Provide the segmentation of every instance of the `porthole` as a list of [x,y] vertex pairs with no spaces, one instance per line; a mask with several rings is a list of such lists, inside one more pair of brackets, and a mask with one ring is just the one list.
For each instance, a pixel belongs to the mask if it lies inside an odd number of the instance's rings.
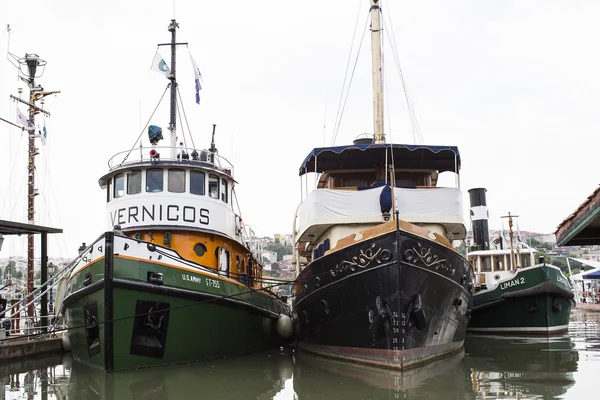
[[207,250],[205,245],[201,243],[197,243],[194,247],[194,251],[197,256],[203,256],[206,252]]
[[495,280],[500,280],[500,275],[498,274],[497,273],[494,277]]

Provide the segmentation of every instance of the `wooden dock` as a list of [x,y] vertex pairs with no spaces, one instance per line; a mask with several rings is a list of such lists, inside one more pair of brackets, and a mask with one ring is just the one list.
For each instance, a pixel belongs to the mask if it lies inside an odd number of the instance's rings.
[[62,338],[59,337],[39,339],[35,338],[18,338],[18,336],[10,336],[5,340],[0,342],[0,365],[5,360],[10,360],[52,354],[63,353],[64,351],[62,343]]
[[587,311],[600,312],[600,304],[587,303],[583,303],[577,302],[575,310],[583,310]]

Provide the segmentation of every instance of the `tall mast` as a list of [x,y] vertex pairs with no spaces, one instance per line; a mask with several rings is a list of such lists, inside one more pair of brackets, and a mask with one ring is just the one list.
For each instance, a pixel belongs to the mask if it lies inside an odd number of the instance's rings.
[[[30,224],[35,224],[35,198],[38,194],[38,190],[35,187],[35,156],[39,154],[39,150],[35,144],[35,138],[37,137],[35,133],[35,115],[39,113],[50,115],[48,112],[38,107],[36,102],[51,94],[61,93],[57,91],[45,92],[41,86],[35,84],[35,78],[40,77],[43,73],[43,68],[38,72],[38,67],[45,67],[46,61],[39,58],[38,54],[26,54],[23,58],[17,59],[21,74],[21,79],[27,83],[30,91],[29,102],[24,101],[17,97],[11,96],[13,100],[26,104],[29,108],[28,130],[28,163],[27,167],[28,173],[27,219]],[[34,308],[31,294],[34,289],[34,236],[29,234],[27,244],[28,263],[27,264],[27,277],[28,299],[27,303],[31,303],[28,307],[27,316],[34,317]]]
[[371,0],[371,6],[370,10],[371,18],[372,63],[373,85],[373,98],[374,136],[374,143],[385,143],[383,112],[382,72],[381,53],[381,30],[380,11],[379,0]]
[[170,119],[169,128],[171,135],[170,141],[171,151],[171,157],[174,158],[175,156],[177,144],[176,125],[177,102],[176,98],[177,94],[176,69],[176,30],[179,26],[175,19],[172,19],[168,29],[171,34],[171,76],[168,78],[171,80],[170,103]]
[[510,211],[507,216],[503,216],[502,218],[508,218],[509,230],[510,246],[511,254],[510,252],[511,262],[512,268],[516,268],[517,266],[515,258],[513,242],[514,235],[513,230],[513,217],[517,217],[519,216],[514,216],[510,214]]

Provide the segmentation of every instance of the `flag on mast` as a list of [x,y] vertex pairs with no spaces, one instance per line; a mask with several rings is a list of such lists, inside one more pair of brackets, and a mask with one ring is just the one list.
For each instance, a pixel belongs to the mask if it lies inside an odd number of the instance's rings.
[[157,49],[152,64],[151,69],[166,76],[167,77],[169,77],[170,73],[170,69],[160,54]]
[[194,70],[195,78],[195,86],[196,92],[195,97],[197,105],[198,104],[200,104],[200,99],[199,92],[202,88],[201,85],[201,81],[202,77],[198,67],[190,52],[190,54],[191,62]]
[[47,134],[46,126],[44,125],[42,130],[40,131],[40,135],[42,143],[42,145],[46,146]]
[[26,128],[28,128],[29,127],[28,120],[27,116],[17,107],[17,122],[18,122]]

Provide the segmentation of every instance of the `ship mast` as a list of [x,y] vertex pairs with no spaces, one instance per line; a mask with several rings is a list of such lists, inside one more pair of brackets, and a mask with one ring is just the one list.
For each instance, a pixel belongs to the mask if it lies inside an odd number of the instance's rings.
[[[22,58],[16,59],[22,76],[19,77],[27,83],[30,91],[29,102],[23,100],[17,97],[11,95],[11,99],[29,106],[28,112],[29,118],[27,122],[28,140],[28,163],[27,167],[28,173],[27,217],[30,224],[35,224],[35,198],[39,193],[35,186],[35,157],[39,154],[39,150],[35,144],[35,138],[38,137],[35,133],[35,115],[39,113],[49,116],[51,114],[37,106],[36,102],[41,100],[43,106],[43,98],[49,95],[61,93],[58,91],[51,91],[47,92],[40,86],[35,84],[35,78],[40,77],[43,73],[43,68],[46,64],[45,60],[39,58],[38,54],[27,54]],[[34,316],[34,310],[33,299],[31,294],[34,290],[34,235],[29,233],[27,243],[27,284],[28,298],[27,303],[30,303],[27,310],[27,314],[30,318]],[[40,72],[37,67],[42,67]]]
[[519,217],[517,216],[512,215],[511,216],[510,211],[507,216],[503,216],[500,218],[508,218],[509,230],[510,246],[510,250],[511,264],[512,268],[516,268],[517,266],[515,259],[515,255],[513,243],[514,234],[513,231],[513,218]]
[[177,148],[176,118],[177,116],[177,89],[178,85],[176,79],[176,45],[188,45],[188,42],[176,43],[176,30],[179,26],[175,19],[172,19],[168,27],[168,31],[171,32],[171,41],[168,43],[162,43],[157,46],[170,46],[171,54],[171,65],[169,78],[170,82],[170,120],[169,125],[170,137],[171,159],[176,158]]
[[381,49],[381,19],[380,21],[381,9],[378,0],[371,0],[371,6],[370,10],[371,18],[371,31],[372,53],[373,94],[374,137],[374,143],[385,143],[383,108],[382,76]]
[[171,74],[169,78],[171,82],[170,99],[170,121],[169,125],[170,135],[171,159],[175,158],[177,143],[176,124],[177,102],[176,98],[177,94],[176,69],[176,30],[179,25],[177,24],[175,19],[172,19],[168,29],[171,34]]

